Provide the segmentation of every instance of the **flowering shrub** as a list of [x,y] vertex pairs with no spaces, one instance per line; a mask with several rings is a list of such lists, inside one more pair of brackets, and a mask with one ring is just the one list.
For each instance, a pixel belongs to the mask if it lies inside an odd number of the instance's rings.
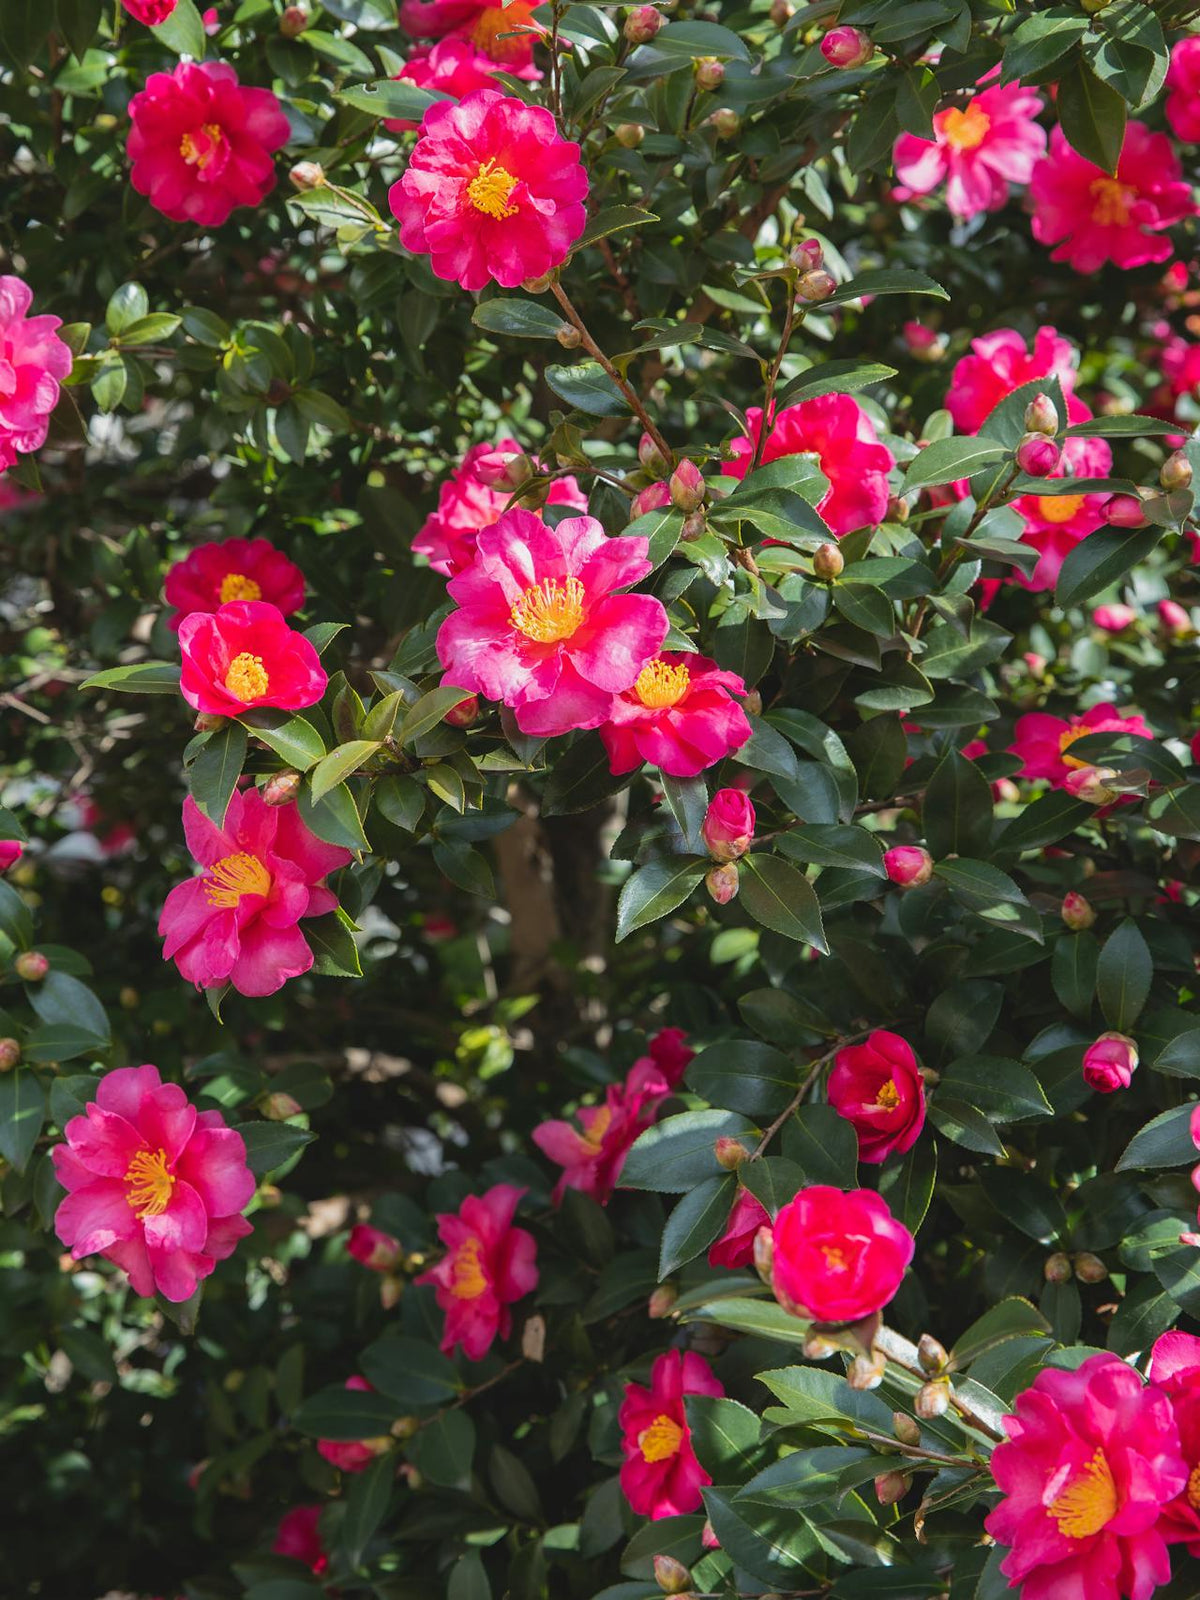
[[1200,18],[1186,0],[829,0],[720,7],[469,0],[3,0],[0,79],[10,167],[0,280],[0,727],[0,1207],[6,1540],[0,1596],[217,1600],[647,1600],[654,1595],[1184,1600],[1200,1545],[1200,1007],[1197,1002],[1200,301]]

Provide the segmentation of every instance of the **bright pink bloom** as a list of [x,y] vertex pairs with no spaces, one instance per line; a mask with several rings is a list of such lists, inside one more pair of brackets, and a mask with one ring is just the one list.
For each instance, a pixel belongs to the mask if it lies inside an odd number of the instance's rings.
[[883,864],[889,881],[901,888],[919,887],[928,882],[932,876],[933,860],[928,851],[919,846],[896,846],[884,853]]
[[291,129],[277,98],[269,89],[240,86],[235,69],[222,62],[182,62],[170,73],[154,73],[128,104],[132,125],[127,144],[133,188],[169,219],[210,228],[223,224],[236,207],[257,207],[276,183],[271,154],[287,143]]
[[200,545],[170,568],[163,583],[166,602],[177,609],[168,622],[177,632],[183,617],[193,612],[214,612],[224,605],[238,601],[267,601],[286,616],[304,606],[305,584],[302,571],[263,537],[248,540],[237,538]]
[[511,706],[521,731],[542,737],[598,726],[610,716],[614,696],[631,687],[664,638],[669,623],[662,604],[653,596],[615,593],[649,573],[648,540],[635,536],[607,537],[598,521],[586,516],[565,519],[552,530],[535,514],[515,508],[478,533],[475,562],[448,582],[447,591],[459,608],[442,623],[436,644],[447,682]]
[[534,1128],[532,1138],[548,1159],[564,1169],[553,1191],[554,1204],[559,1205],[567,1188],[578,1189],[605,1206],[617,1184],[627,1153],[639,1134],[652,1124],[657,1109],[672,1087],[648,1056],[634,1064],[623,1084],[609,1084],[603,1105],[581,1107],[576,1115],[579,1128],[569,1120],[549,1120]]
[[449,1354],[458,1345],[469,1360],[481,1360],[497,1337],[508,1338],[512,1322],[511,1304],[533,1291],[539,1281],[534,1237],[511,1222],[525,1190],[509,1184],[496,1184],[481,1197],[467,1196],[457,1214],[437,1213],[438,1232],[447,1252],[439,1263],[414,1281],[435,1284],[437,1303],[446,1315],[440,1349]]
[[781,1305],[797,1314],[830,1323],[853,1323],[884,1307],[894,1297],[915,1251],[912,1233],[893,1217],[886,1202],[878,1193],[861,1189],[847,1192],[827,1185],[806,1187],[780,1209],[773,1227],[773,1290]]
[[1082,715],[1063,719],[1044,712],[1029,713],[1017,719],[1014,729],[1014,741],[1006,748],[1023,760],[1022,776],[1030,780],[1045,779],[1060,787],[1068,772],[1088,767],[1088,761],[1068,753],[1075,740],[1096,732],[1131,733],[1150,739],[1154,734],[1139,713],[1125,719],[1118,715],[1116,705],[1100,702]]
[[1171,1405],[1179,1435],[1182,1455],[1189,1474],[1186,1489],[1163,1510],[1158,1529],[1168,1544],[1184,1543],[1191,1557],[1200,1556],[1200,1339],[1180,1331],[1172,1331],[1160,1336],[1153,1346],[1149,1371],[1150,1382],[1166,1394]]
[[401,26],[413,37],[438,39],[450,35],[466,40],[492,60],[497,68],[526,79],[535,80],[543,76],[533,64],[533,43],[544,32],[531,19],[537,0],[514,0],[507,6],[487,0],[402,0],[399,14]]
[[874,1030],[865,1042],[840,1049],[826,1089],[830,1105],[856,1129],[860,1160],[869,1164],[882,1163],[891,1153],[904,1153],[917,1141],[925,1120],[925,1085],[911,1047],[902,1037],[887,1030]]
[[303,634],[289,627],[278,607],[265,601],[243,600],[220,606],[215,613],[193,612],[181,619],[178,630],[182,660],[181,693],[190,706],[203,713],[234,716],[252,708],[267,707],[296,710],[315,704],[323,694],[328,681],[315,647]]
[[1192,343],[1173,333],[1158,353],[1158,363],[1163,373],[1171,399],[1176,400],[1186,395],[1194,397],[1200,393],[1200,343]]
[[157,928],[164,941],[163,959],[174,959],[183,978],[201,988],[218,987],[227,982],[245,996],[273,994],[290,978],[310,970],[314,955],[297,924],[303,918],[323,915],[336,909],[337,899],[324,884],[325,876],[350,862],[351,852],[318,839],[303,822],[294,803],[268,807],[254,787],[232,793],[222,828],[206,818],[189,795],[184,801],[183,820],[188,848],[205,873],[176,886],[167,895]]
[[[364,1471],[378,1456],[391,1448],[392,1441],[389,1435],[363,1440],[341,1441],[322,1439],[317,1440],[317,1449],[321,1456],[343,1472],[356,1473]],[[360,1376],[356,1375],[346,1379],[345,1390],[373,1393],[373,1386]]]
[[874,45],[869,36],[860,29],[850,26],[840,26],[827,31],[822,38],[819,47],[823,56],[830,66],[841,70],[855,68],[866,64],[874,53]]
[[1038,378],[1056,374],[1066,395],[1073,393],[1078,356],[1073,346],[1049,325],[1038,328],[1031,351],[1022,335],[1013,329],[1000,329],[971,341],[971,353],[959,359],[954,368],[945,404],[959,432],[975,434],[996,406],[1015,389]]
[[[829,393],[786,408],[774,416],[763,453],[764,464],[788,455],[815,452],[821,470],[829,480],[831,486],[816,508],[837,537],[865,526],[875,526],[885,518],[889,493],[887,474],[896,464],[892,453],[880,443],[870,418],[850,395]],[[752,438],[738,437],[731,444],[733,459],[723,464],[724,475],[743,479],[749,469],[762,423],[761,408],[752,408],[746,413]]]
[[707,1258],[710,1265],[737,1269],[753,1263],[755,1239],[760,1227],[771,1225],[771,1218],[759,1200],[746,1188],[739,1188],[725,1228],[720,1236],[709,1248]]
[[[671,1088],[677,1087],[696,1053],[688,1046],[686,1030],[675,1027],[667,1027],[658,1031],[648,1042],[647,1049],[649,1058]],[[637,1064],[646,1064],[646,1058],[642,1057]]]
[[400,239],[406,250],[429,255],[433,275],[475,292],[493,281],[510,289],[559,267],[583,231],[588,181],[577,144],[561,138],[551,112],[491,89],[479,89],[457,103],[441,101],[427,109],[406,173],[389,190],[389,203],[400,224]]
[[104,857],[118,856],[131,849],[137,840],[133,829],[128,823],[118,822],[110,826],[111,819],[89,794],[80,794],[75,797],[74,805],[78,830],[92,833]]
[[[1017,568],[1012,568],[1014,581],[1036,593],[1055,586],[1065,558],[1075,546],[1107,521],[1105,494],[1052,495],[1024,494],[1013,499],[1012,506],[1026,521],[1020,540],[1039,552],[1039,561],[1028,576]],[[1111,471],[1112,457],[1108,442],[1099,438],[1072,438],[1064,441],[1061,467],[1050,476],[1056,479],[1074,477],[1104,477]],[[1086,420],[1092,413],[1072,396],[1067,402],[1071,422]]]
[[1034,207],[1032,234],[1042,244],[1056,244],[1051,260],[1067,262],[1080,273],[1094,273],[1109,260],[1125,270],[1170,258],[1172,245],[1162,232],[1197,212],[1190,185],[1183,180],[1179,160],[1168,137],[1135,120],[1128,123],[1115,177],[1074,152],[1059,126],[1052,131],[1048,156],[1034,168],[1030,190]]
[[932,141],[904,132],[894,146],[894,168],[902,186],[899,198],[927,194],[945,182],[947,207],[953,215],[963,219],[1002,208],[1009,196],[1009,184],[1028,184],[1035,164],[1046,151],[1046,133],[1037,120],[1043,104],[1039,94],[1018,84],[985,88],[962,108],[955,107],[935,114],[933,121],[935,137]]
[[1157,1586],[1170,1580],[1169,1556],[1159,1522],[1161,1508],[1184,1490],[1189,1479],[1169,1398],[1157,1388],[1145,1386],[1137,1373],[1116,1355],[1101,1353],[1087,1359],[1073,1372],[1047,1367],[1015,1401],[1015,1414],[1003,1419],[1008,1439],[994,1450],[990,1465],[1004,1497],[984,1523],[996,1542],[1011,1547],[1000,1568],[1025,1600],[1149,1600]]
[[1092,613],[1092,620],[1095,625],[1105,631],[1115,633],[1122,632],[1137,620],[1138,612],[1130,606],[1118,602],[1097,606]]
[[280,1521],[272,1548],[274,1553],[293,1558],[302,1562],[318,1575],[327,1571],[329,1559],[320,1536],[319,1523],[324,1507],[320,1504],[308,1504],[296,1507],[286,1513]]
[[351,1230],[347,1243],[347,1249],[352,1258],[372,1270],[383,1272],[391,1270],[398,1262],[402,1253],[400,1241],[387,1232],[366,1224],[356,1224]]
[[175,10],[178,0],[120,0],[125,10],[136,20],[148,26],[156,26],[166,21]]
[[696,1353],[671,1349],[658,1357],[651,1368],[649,1388],[633,1383],[627,1383],[618,1416],[625,1459],[620,1470],[620,1485],[634,1513],[654,1519],[696,1512],[702,1505],[702,1489],[713,1481],[694,1456],[683,1398],[690,1393],[721,1397],[725,1391],[706,1360]]
[[713,858],[720,861],[733,861],[746,853],[752,845],[756,821],[755,807],[749,797],[742,789],[724,788],[714,794],[708,805],[701,829],[701,834],[706,847]]
[[1022,439],[1017,449],[1015,459],[1017,466],[1027,475],[1041,478],[1052,476],[1061,465],[1062,453],[1056,441],[1041,433],[1032,433]]
[[1129,1087],[1139,1059],[1138,1049],[1133,1040],[1118,1032],[1106,1032],[1093,1041],[1083,1053],[1082,1070],[1084,1080],[1090,1088],[1102,1093],[1111,1093]]
[[155,1065],[114,1069],[101,1078],[84,1115],[69,1119],[64,1129],[65,1142],[51,1151],[57,1179],[68,1192],[55,1213],[56,1234],[76,1260],[100,1253],[126,1271],[134,1292],[147,1297],[158,1291],[171,1302],[183,1302],[253,1228],[241,1215],[256,1190],[242,1135],[229,1127],[218,1110],[198,1112],[176,1084],[163,1084]]
[[1183,143],[1200,143],[1200,37],[1189,35],[1178,40],[1172,47],[1170,65],[1164,85],[1169,92],[1165,104],[1165,115],[1174,135]]
[[202,22],[207,36],[214,36],[219,32],[221,26],[217,7],[213,6],[204,10],[202,14]]
[[[460,99],[477,89],[494,85],[494,75],[498,69],[498,63],[480,50],[467,38],[449,36],[430,47],[415,49],[394,81],[407,81],[418,87],[441,92]],[[413,131],[420,126],[417,122],[405,119],[387,118],[383,124],[391,132]]]
[[3,840],[0,844],[0,872],[4,872],[11,868],[20,859],[24,852],[25,846],[17,841]]
[[51,415],[59,401],[60,383],[72,370],[72,355],[67,345],[56,335],[62,319],[51,315],[28,316],[33,293],[21,278],[0,274],[0,474],[15,465],[18,456],[38,450],[45,443]]
[[631,771],[647,760],[669,776],[695,776],[749,741],[753,730],[741,706],[731,697],[747,693],[743,680],[702,656],[684,653],[663,653],[643,665],[633,685],[614,699],[609,718],[599,729],[614,774]]
[[[469,567],[474,560],[478,531],[498,521],[510,502],[512,490],[496,484],[496,469],[524,455],[518,442],[507,437],[494,445],[473,445],[439,490],[438,507],[426,520],[412,544],[413,553],[425,556],[433,570],[451,577]],[[547,496],[547,504],[565,505],[586,513],[587,499],[573,475],[554,480]]]

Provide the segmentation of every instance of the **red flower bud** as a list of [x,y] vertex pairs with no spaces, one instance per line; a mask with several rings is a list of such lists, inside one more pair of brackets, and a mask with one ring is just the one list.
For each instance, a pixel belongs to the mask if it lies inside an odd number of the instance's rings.
[[839,69],[859,68],[871,59],[875,48],[869,36],[857,28],[850,26],[841,26],[827,31],[820,43],[821,54],[830,65]]
[[807,273],[822,267],[824,263],[824,251],[819,241],[812,237],[799,242],[793,246],[789,254],[789,263],[803,273]]
[[661,1285],[651,1293],[647,1303],[647,1315],[652,1319],[659,1320],[669,1315],[678,1297],[678,1290],[672,1285]]
[[1069,771],[1063,781],[1063,788],[1073,797],[1097,806],[1109,805],[1119,797],[1119,791],[1109,786],[1118,775],[1114,768],[1087,766]]
[[25,982],[37,982],[43,979],[50,969],[50,961],[41,951],[25,951],[17,955],[14,965],[17,976]]
[[808,303],[818,303],[827,299],[836,291],[837,283],[830,273],[822,268],[818,268],[803,275],[797,283],[796,290],[798,297]]
[[347,1245],[348,1253],[361,1264],[379,1272],[387,1272],[399,1262],[402,1252],[400,1241],[390,1234],[367,1224],[357,1224],[352,1228]]
[[644,471],[656,477],[663,477],[670,471],[670,465],[656,441],[648,432],[643,432],[638,442],[638,460]]
[[1126,494],[1115,494],[1108,499],[1103,508],[1103,514],[1106,522],[1111,525],[1128,529],[1139,529],[1145,527],[1147,523],[1142,501],[1139,497]]
[[0,1072],[7,1072],[16,1067],[21,1058],[21,1050],[19,1042],[13,1037],[2,1037],[0,1041]]
[[1074,931],[1081,931],[1089,928],[1096,922],[1096,912],[1088,900],[1081,894],[1075,891],[1068,891],[1063,900],[1061,908],[1061,917],[1065,925]]
[[1166,599],[1158,603],[1157,609],[1159,618],[1164,630],[1175,636],[1190,634],[1193,630],[1191,617],[1184,607],[1172,600]]
[[459,728],[468,728],[478,719],[480,704],[478,696],[473,694],[460,701],[446,712],[443,719],[446,724]]
[[737,895],[740,885],[738,868],[733,861],[711,868],[705,878],[705,886],[712,900],[719,905],[726,905]]
[[898,1503],[905,1495],[909,1486],[909,1480],[904,1473],[893,1470],[877,1476],[873,1482],[879,1504],[886,1507]]
[[1016,453],[1016,462],[1023,472],[1033,477],[1047,477],[1054,473],[1061,463],[1061,451],[1055,442],[1043,433],[1027,433],[1018,446]]
[[885,852],[883,859],[886,874],[891,882],[901,888],[907,889],[923,885],[931,880],[933,869],[933,860],[928,851],[921,847],[911,846],[897,846]]
[[942,335],[918,321],[908,321],[903,326],[903,335],[908,351],[916,360],[931,364],[941,360],[946,352],[946,342]]
[[751,848],[756,822],[756,815],[754,805],[744,791],[734,788],[726,788],[718,791],[709,803],[701,828],[702,837],[711,857],[721,862],[734,862]]
[[663,509],[672,503],[669,485],[665,482],[656,482],[640,490],[634,497],[630,507],[630,521],[635,520],[639,517],[655,510]]
[[693,512],[703,503],[706,490],[703,476],[695,463],[685,458],[681,460],[672,473],[669,482],[670,501],[676,508],[685,512]]
[[723,83],[725,75],[725,67],[722,61],[713,57],[699,57],[694,63],[695,81],[698,89],[712,91],[718,88]]
[[633,44],[646,43],[653,39],[664,23],[663,15],[652,5],[640,5],[631,9],[627,15],[624,25],[624,37]]
[[1088,1086],[1101,1093],[1110,1093],[1129,1087],[1134,1072],[1137,1068],[1139,1057],[1136,1043],[1124,1034],[1114,1031],[1101,1034],[1084,1052],[1082,1065],[1083,1077]]
[[310,19],[308,13],[300,5],[288,5],[280,16],[279,25],[279,31],[285,38],[295,39],[308,27]]
[[727,1171],[733,1171],[745,1161],[749,1154],[744,1144],[732,1136],[724,1135],[717,1138],[714,1143],[714,1154],[719,1165]]
[[298,191],[310,191],[326,185],[327,181],[325,172],[321,164],[313,161],[302,161],[295,164],[289,171],[289,180]]
[[274,807],[285,805],[295,800],[302,783],[302,776],[298,771],[288,770],[273,774],[263,786],[260,792],[262,799],[266,805]]
[[1159,479],[1163,489],[1170,492],[1186,489],[1191,485],[1193,477],[1193,469],[1184,451],[1178,450],[1167,457],[1160,470]]

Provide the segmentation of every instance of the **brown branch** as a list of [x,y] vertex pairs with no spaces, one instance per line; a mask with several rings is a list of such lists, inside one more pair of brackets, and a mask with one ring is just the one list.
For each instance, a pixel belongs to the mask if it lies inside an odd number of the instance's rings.
[[673,460],[673,453],[636,392],[600,348],[588,330],[580,315],[558,281],[552,280],[550,287],[568,319],[580,334],[583,346],[598,363],[617,386],[626,401],[667,461]]

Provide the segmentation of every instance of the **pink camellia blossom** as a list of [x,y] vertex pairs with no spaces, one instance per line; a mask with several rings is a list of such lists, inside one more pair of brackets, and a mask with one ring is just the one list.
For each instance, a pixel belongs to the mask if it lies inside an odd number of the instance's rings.
[[884,1198],[869,1190],[844,1191],[824,1184],[805,1188],[779,1210],[773,1228],[772,1286],[777,1300],[790,1312],[826,1323],[851,1323],[862,1319],[891,1302],[914,1255],[915,1242],[909,1230],[894,1218]]
[[36,451],[45,443],[51,416],[59,400],[61,382],[73,368],[71,350],[57,334],[62,319],[51,315],[28,316],[33,297],[29,286],[19,277],[0,274],[0,474],[15,466],[18,456]]
[[[390,1450],[393,1442],[389,1434],[374,1438],[344,1441],[324,1439],[318,1439],[317,1448],[320,1455],[341,1471],[354,1474],[365,1471],[378,1456]],[[363,1377],[356,1375],[346,1379],[345,1390],[361,1392],[373,1392],[373,1386]]]
[[935,113],[933,141],[903,132],[895,142],[893,162],[901,186],[899,198],[928,194],[945,182],[947,207],[953,216],[965,218],[1000,209],[1008,201],[1010,184],[1028,184],[1036,162],[1046,153],[1046,133],[1037,120],[1044,102],[1036,91],[1015,84],[985,88],[964,106]]
[[128,14],[138,21],[148,26],[157,26],[166,21],[173,13],[179,0],[121,0],[122,5]]
[[450,579],[446,590],[459,607],[440,625],[436,647],[448,683],[510,706],[521,731],[543,737],[600,726],[611,715],[615,696],[632,687],[647,662],[657,653],[669,624],[662,604],[650,595],[617,593],[650,572],[646,537],[605,535],[600,523],[589,517],[566,518],[552,530],[533,513],[515,508],[478,533],[474,564]]
[[1138,1049],[1133,1040],[1120,1032],[1105,1032],[1090,1044],[1083,1053],[1082,1070],[1084,1081],[1093,1089],[1102,1093],[1112,1093],[1129,1087],[1139,1059]]
[[447,1354],[459,1346],[468,1360],[481,1360],[497,1337],[507,1338],[512,1326],[511,1304],[533,1291],[539,1281],[534,1237],[511,1222],[525,1190],[509,1184],[497,1184],[481,1196],[467,1196],[457,1213],[439,1213],[436,1217],[440,1239],[447,1249],[442,1261],[414,1281],[435,1285],[437,1302],[446,1315],[440,1349]]
[[[505,513],[512,491],[495,485],[495,467],[523,456],[518,441],[506,437],[494,445],[480,444],[469,448],[460,464],[440,487],[437,510],[428,517],[413,542],[413,553],[426,557],[433,570],[450,577],[468,568],[474,559],[479,530],[494,523]],[[586,513],[587,500],[575,478],[569,475],[554,480],[547,496],[547,504],[565,505]]]
[[[648,1040],[647,1050],[649,1058],[671,1088],[677,1087],[696,1054],[687,1043],[687,1034],[682,1028],[670,1026],[661,1029]],[[639,1057],[639,1065],[647,1060]]]
[[[498,63],[480,50],[467,38],[447,36],[430,47],[413,50],[399,73],[395,75],[395,81],[408,82],[419,88],[440,92],[460,99],[477,89],[493,86]],[[420,125],[412,120],[389,118],[383,124],[391,132],[415,131]]]
[[645,1057],[634,1064],[623,1084],[609,1084],[601,1105],[580,1107],[575,1121],[550,1120],[534,1128],[532,1138],[548,1159],[563,1168],[552,1195],[555,1206],[560,1204],[568,1187],[589,1195],[601,1205],[606,1205],[617,1183],[629,1149],[641,1132],[652,1124],[657,1110],[672,1088],[652,1059]]
[[537,80],[542,76],[533,63],[533,43],[544,31],[531,20],[537,0],[513,0],[506,6],[496,0],[402,0],[399,13],[400,24],[412,37],[440,39],[450,35],[471,43],[474,48],[490,58],[497,68],[528,80]]
[[[850,395],[834,393],[807,400],[778,412],[772,420],[762,458],[764,464],[788,455],[810,452],[817,454],[819,466],[831,485],[816,508],[838,538],[863,526],[875,526],[885,518],[889,495],[887,475],[896,464],[891,451],[881,443],[867,414]],[[761,408],[752,408],[746,413],[752,436],[735,438],[731,446],[733,459],[723,464],[724,475],[743,479],[750,468],[762,423]]]
[[1016,1397],[1013,1415],[1003,1418],[1008,1440],[995,1448],[990,1465],[1003,1497],[984,1522],[996,1542],[1009,1547],[1000,1569],[1024,1600],[1149,1600],[1157,1587],[1170,1581],[1169,1555],[1160,1523],[1161,1509],[1184,1491],[1189,1479],[1169,1398],[1156,1387],[1144,1385],[1138,1373],[1114,1354],[1100,1353],[1085,1360],[1074,1372],[1044,1367],[1031,1386]]
[[858,1137],[859,1159],[869,1164],[881,1164],[890,1154],[908,1151],[920,1135],[925,1119],[925,1086],[912,1049],[900,1035],[881,1029],[872,1032],[864,1043],[843,1047],[838,1053],[827,1084],[828,1099],[833,1108],[854,1127]]
[[1098,606],[1092,611],[1092,620],[1095,625],[1106,632],[1119,633],[1131,626],[1137,619],[1138,613],[1134,608],[1122,603],[1111,603]]
[[20,842],[9,840],[1,840],[0,845],[0,873],[7,871],[21,859],[25,848]]
[[930,881],[933,871],[933,859],[926,849],[916,846],[896,846],[884,853],[883,864],[889,881],[901,888],[919,887]]
[[1031,230],[1040,243],[1056,246],[1050,259],[1066,262],[1081,273],[1095,273],[1109,260],[1124,270],[1170,258],[1173,246],[1163,232],[1197,211],[1190,185],[1183,180],[1180,163],[1168,137],[1133,119],[1128,123],[1115,177],[1087,160],[1071,147],[1059,126],[1052,131],[1048,156],[1034,168],[1030,188],[1034,211]]
[[684,1404],[686,1394],[724,1396],[724,1389],[706,1360],[695,1352],[672,1349],[657,1357],[651,1369],[649,1389],[636,1383],[627,1383],[618,1416],[624,1459],[619,1476],[621,1488],[634,1512],[654,1520],[697,1511],[702,1505],[702,1489],[713,1481],[694,1456]]
[[1170,65],[1164,84],[1168,92],[1164,109],[1167,120],[1177,139],[1188,144],[1200,143],[1200,37],[1189,35],[1178,40],[1172,47]]
[[216,1109],[198,1113],[179,1086],[162,1082],[157,1066],[117,1068],[101,1077],[83,1115],[71,1118],[63,1129],[65,1141],[51,1151],[56,1177],[67,1193],[54,1214],[56,1234],[75,1260],[100,1254],[125,1270],[135,1293],[149,1297],[157,1291],[174,1303],[184,1302],[253,1228],[241,1214],[255,1192],[256,1182],[247,1165],[245,1142]]
[[274,1553],[302,1561],[315,1575],[322,1575],[329,1567],[329,1558],[320,1536],[319,1522],[324,1509],[321,1504],[307,1504],[291,1509],[281,1518],[272,1547]]
[[955,363],[945,404],[958,431],[975,434],[993,410],[1013,390],[1038,378],[1057,375],[1065,395],[1072,394],[1077,374],[1078,355],[1073,346],[1052,327],[1042,326],[1036,330],[1032,350],[1017,329],[1001,329],[971,340],[971,352]]
[[303,572],[263,537],[247,540],[239,538],[199,545],[169,569],[164,582],[164,599],[177,610],[168,620],[173,630],[177,631],[184,616],[194,612],[216,612],[221,606],[238,601],[267,601],[286,616],[304,606],[305,584]]
[[271,155],[288,142],[291,128],[276,96],[269,89],[241,86],[234,68],[223,62],[182,62],[170,73],[153,73],[129,104],[131,127],[127,144],[133,188],[169,219],[210,228],[223,224],[236,207],[257,207],[274,186],[276,178]]
[[297,710],[315,704],[322,696],[328,681],[315,646],[301,633],[289,627],[278,607],[266,601],[244,600],[221,605],[215,613],[192,612],[180,621],[178,631],[182,660],[180,691],[188,704],[201,713],[235,716],[253,708],[264,707]]
[[336,909],[337,899],[324,884],[325,876],[350,862],[351,852],[318,839],[302,821],[295,803],[268,807],[254,787],[232,793],[222,827],[207,819],[189,795],[183,803],[185,841],[204,874],[174,887],[167,896],[157,928],[164,941],[163,959],[174,960],[183,978],[204,989],[230,983],[242,995],[259,996],[275,993],[289,979],[310,970],[315,958],[297,923],[303,918],[323,915]]
[[609,718],[599,729],[614,775],[631,771],[647,760],[669,776],[694,776],[748,742],[753,730],[741,706],[731,696],[747,694],[743,680],[703,656],[683,653],[664,653],[644,664],[633,685],[614,699]]
[[1169,1544],[1183,1543],[1190,1557],[1200,1556],[1200,1339],[1182,1331],[1172,1331],[1161,1335],[1152,1348],[1149,1375],[1150,1382],[1166,1395],[1171,1406],[1178,1431],[1182,1456],[1189,1471],[1187,1485],[1180,1495],[1164,1507],[1157,1530]]
[[1097,732],[1128,733],[1151,739],[1154,734],[1139,713],[1129,717],[1120,717],[1116,706],[1110,703],[1098,703],[1082,714],[1065,719],[1043,712],[1027,713],[1015,722],[1013,742],[1006,748],[1023,761],[1022,776],[1031,780],[1047,780],[1060,787],[1069,771],[1085,768],[1090,763],[1069,753],[1071,745],[1077,740]]
[[1185,396],[1195,398],[1200,395],[1200,343],[1193,343],[1176,334],[1171,334],[1158,352],[1157,361],[1163,375],[1166,394],[1156,394],[1156,401],[1166,400],[1169,405],[1168,418],[1175,418],[1175,402]]
[[740,1188],[722,1234],[709,1248],[707,1258],[710,1265],[737,1269],[753,1263],[756,1234],[762,1226],[771,1227],[771,1218],[759,1200],[746,1188]]
[[[1079,542],[1106,522],[1106,497],[1102,494],[1030,494],[1017,495],[1010,504],[1025,520],[1020,541],[1039,551],[1039,561],[1029,574],[1013,567],[1013,581],[1036,593],[1050,589],[1057,583],[1064,559]],[[1064,441],[1061,466],[1050,476],[1055,480],[1108,476],[1112,465],[1111,448],[1102,438],[1071,438]],[[1068,397],[1068,409],[1071,422],[1087,420],[1092,412],[1073,397]]]
[[701,828],[701,835],[710,856],[719,861],[735,861],[751,848],[756,824],[756,815],[753,803],[743,789],[725,788],[717,791],[709,802]]
[[387,1272],[394,1268],[400,1259],[402,1252],[401,1242],[391,1234],[367,1224],[356,1224],[351,1230],[347,1243],[347,1251],[356,1261],[374,1271]]
[[428,255],[433,275],[475,292],[493,281],[510,288],[546,274],[562,263],[585,227],[588,181],[577,144],[560,137],[552,112],[489,88],[476,90],[457,103],[442,100],[427,109],[406,172],[389,190],[389,203],[400,224],[400,243],[413,253]]

